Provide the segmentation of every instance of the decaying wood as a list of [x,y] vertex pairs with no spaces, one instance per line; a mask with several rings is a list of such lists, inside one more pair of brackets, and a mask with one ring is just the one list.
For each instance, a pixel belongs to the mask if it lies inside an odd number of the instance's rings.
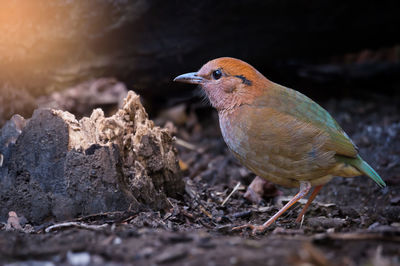
[[137,95],[130,90],[125,100],[123,107],[110,117],[106,117],[101,109],[95,109],[90,117],[85,117],[78,121],[71,113],[50,109],[37,109],[28,122],[19,123],[22,117],[14,117],[2,130],[0,136],[0,152],[4,155],[3,166],[0,170],[0,217],[6,217],[10,209],[24,215],[31,223],[40,223],[49,218],[60,220],[69,219],[79,216],[102,212],[134,210],[149,208],[157,210],[169,208],[167,197],[177,197],[183,193],[184,186],[179,167],[173,140],[167,129],[157,128],[149,118]]

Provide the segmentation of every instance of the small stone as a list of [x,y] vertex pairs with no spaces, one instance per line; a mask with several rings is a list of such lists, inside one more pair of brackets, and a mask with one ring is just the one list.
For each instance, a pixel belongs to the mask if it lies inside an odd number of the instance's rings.
[[156,257],[155,260],[158,263],[167,263],[174,262],[183,258],[187,256],[188,253],[186,249],[181,248],[178,246],[173,246],[175,247],[166,250]]
[[67,256],[67,260],[69,264],[76,266],[80,266],[89,265],[91,257],[89,253],[86,252],[74,253],[70,251],[68,251]]
[[327,231],[328,234],[331,234],[335,232],[335,228],[328,228]]
[[113,241],[114,246],[115,245],[118,245],[122,243],[122,239],[120,237],[116,237]]
[[306,220],[306,221],[308,225],[313,227],[332,228],[339,228],[345,226],[347,222],[346,221],[345,219],[337,218],[316,217],[311,217]]
[[400,203],[400,196],[397,196],[393,197],[390,201],[390,202],[392,205],[396,205]]

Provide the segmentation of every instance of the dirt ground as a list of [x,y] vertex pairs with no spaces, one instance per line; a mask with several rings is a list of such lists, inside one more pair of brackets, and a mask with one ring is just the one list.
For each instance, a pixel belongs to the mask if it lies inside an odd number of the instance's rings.
[[[138,265],[372,265],[400,265],[400,104],[397,100],[378,96],[370,100],[356,100],[352,99],[330,100],[323,104],[360,148],[360,155],[381,174],[388,186],[382,189],[367,177],[346,178],[336,178],[324,187],[308,211],[302,225],[294,222],[304,202],[297,204],[288,211],[262,235],[252,236],[249,231],[232,232],[231,227],[249,222],[259,224],[266,220],[278,210],[297,190],[270,186],[259,204],[253,204],[243,197],[254,175],[240,165],[230,154],[220,135],[216,113],[199,104],[184,108],[186,116],[176,127],[176,137],[189,143],[178,143],[181,166],[185,171],[186,193],[178,199],[169,199],[173,208],[159,212],[150,211],[139,213],[108,213],[82,217],[64,226],[50,222],[33,226],[22,224],[25,232],[6,230],[7,224],[0,224],[0,262],[9,265],[94,265],[98,264],[117,265],[133,264]],[[222,207],[223,202],[240,181],[238,189]],[[169,118],[168,114],[158,120],[163,125]]]

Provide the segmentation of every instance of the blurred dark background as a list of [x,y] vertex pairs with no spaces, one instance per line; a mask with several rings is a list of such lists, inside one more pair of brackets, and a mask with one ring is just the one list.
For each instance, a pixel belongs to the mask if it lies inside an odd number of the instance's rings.
[[[103,77],[113,78],[111,83],[115,85],[119,81],[140,94],[149,113],[154,116],[163,108],[198,99],[191,99],[195,88],[184,84],[176,84],[171,81],[176,75],[197,70],[210,59],[222,56],[237,57],[250,63],[271,80],[296,89],[318,100],[347,97],[370,98],[381,96],[399,98],[400,74],[400,11],[398,1],[317,1],[313,0],[281,1],[183,1],[139,0],[135,1],[113,0],[81,1],[77,0],[31,1],[16,0],[0,2],[0,125],[15,112],[29,117],[33,109],[40,105],[39,97],[73,88],[75,97],[79,98],[83,90],[90,91],[91,85],[81,85]],[[99,105],[106,104],[103,100],[99,99]],[[101,99],[102,89],[97,88]]]

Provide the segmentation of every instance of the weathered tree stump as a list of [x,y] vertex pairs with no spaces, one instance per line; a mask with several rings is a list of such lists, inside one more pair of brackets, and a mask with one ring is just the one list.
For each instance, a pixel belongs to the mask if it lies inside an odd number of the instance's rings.
[[0,130],[0,151],[2,158],[2,164],[0,168],[0,219],[5,220],[9,211],[15,211],[35,224],[50,219],[61,220],[84,215],[102,212],[122,210],[140,210],[143,206],[158,210],[169,207],[167,197],[176,197],[183,192],[184,184],[181,177],[172,137],[167,130],[154,126],[140,102],[139,96],[130,90],[125,100],[123,107],[110,117],[105,117],[101,109],[95,109],[90,117],[85,117],[78,121],[70,113],[52,109],[37,109],[30,120],[25,121],[21,116],[15,116]]

